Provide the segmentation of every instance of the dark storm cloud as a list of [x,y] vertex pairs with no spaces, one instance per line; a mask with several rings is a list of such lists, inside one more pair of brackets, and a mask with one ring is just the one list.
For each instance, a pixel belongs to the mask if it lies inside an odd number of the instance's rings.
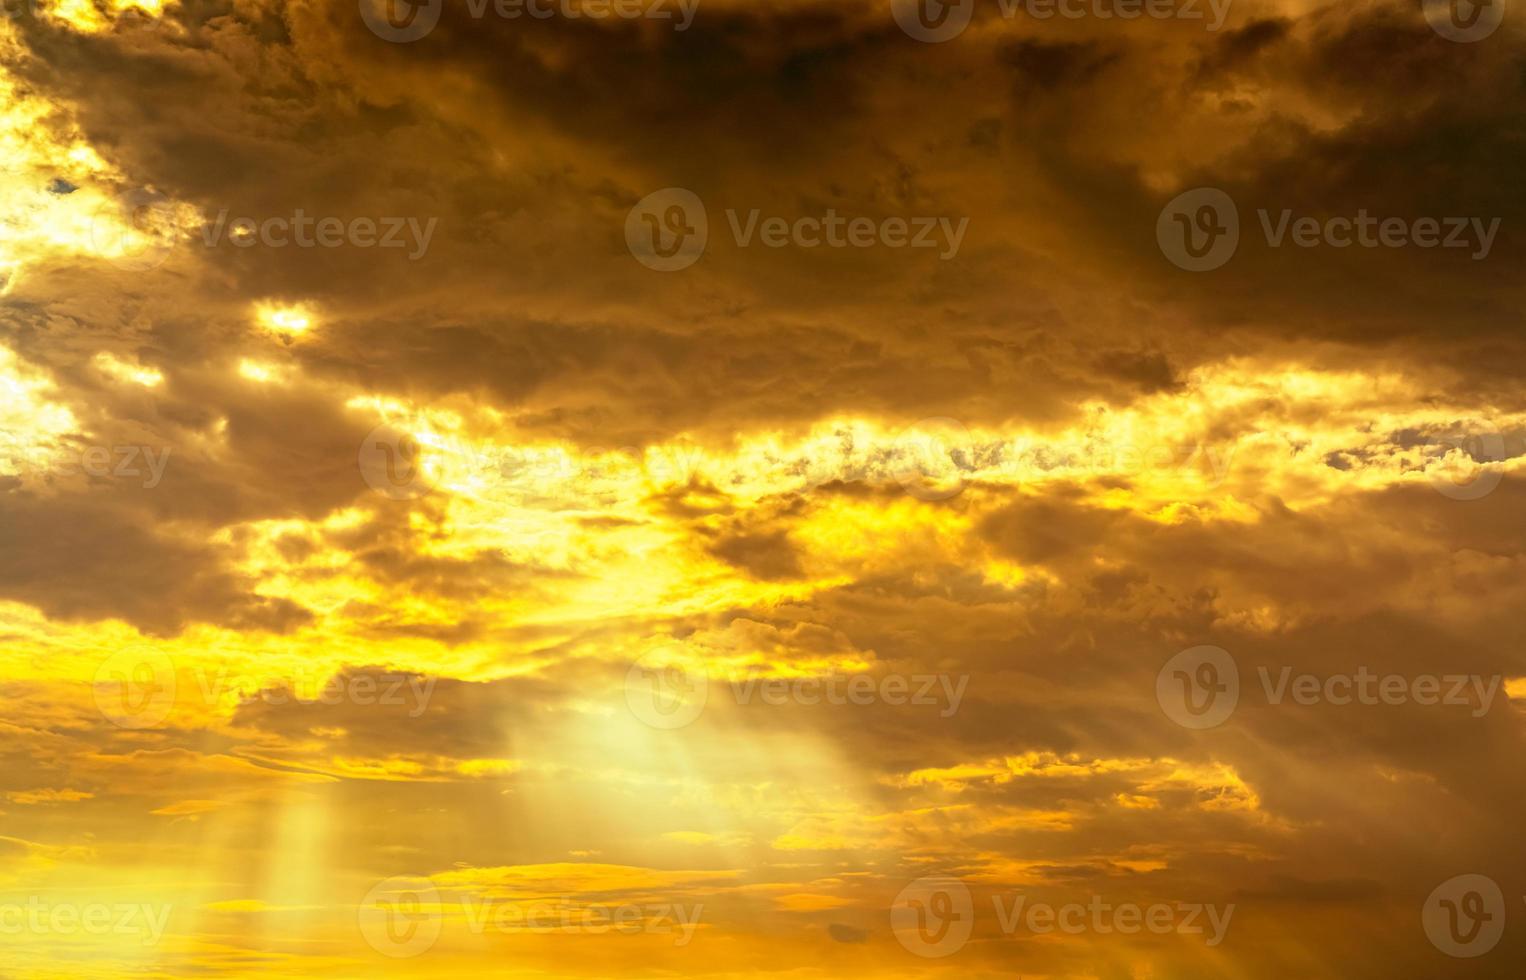
[[33,604],[51,616],[68,620],[122,618],[154,634],[174,634],[192,621],[207,620],[223,623],[231,628],[287,632],[310,621],[311,613],[291,600],[253,595],[250,580],[240,578],[223,567],[230,555],[223,549],[159,534],[130,511],[110,504],[103,495],[47,500],[19,490],[0,496],[0,547],[7,557],[0,572],[0,595]]

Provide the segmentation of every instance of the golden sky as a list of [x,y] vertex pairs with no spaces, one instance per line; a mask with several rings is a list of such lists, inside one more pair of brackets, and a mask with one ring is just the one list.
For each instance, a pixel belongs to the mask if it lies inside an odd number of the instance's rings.
[[331,977],[1004,977],[1127,980],[1516,977],[1526,956],[1526,664],[1519,616],[1526,603],[1526,239],[1526,11],[1465,0],[245,0],[11,0],[0,28],[0,977],[31,978]]

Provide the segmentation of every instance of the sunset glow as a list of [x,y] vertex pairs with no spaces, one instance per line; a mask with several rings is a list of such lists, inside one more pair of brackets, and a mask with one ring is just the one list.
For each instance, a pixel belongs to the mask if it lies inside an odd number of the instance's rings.
[[1241,980],[1516,977],[1526,957],[1526,854],[1518,845],[1526,668],[1518,622],[1526,587],[1526,398],[1520,386],[1524,10],[1444,0],[1011,0],[635,0],[527,3],[39,0],[0,17],[0,694],[0,978],[692,977]]

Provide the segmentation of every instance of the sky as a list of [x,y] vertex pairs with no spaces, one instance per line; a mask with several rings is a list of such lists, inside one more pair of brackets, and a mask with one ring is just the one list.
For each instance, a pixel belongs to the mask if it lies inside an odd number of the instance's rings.
[[1526,9],[1502,0],[7,0],[0,36],[0,976],[23,978],[329,977],[1090,978],[1514,978],[1526,956],[1526,854],[1518,840],[1526,767],[1526,399],[1519,382],[1526,359]]

